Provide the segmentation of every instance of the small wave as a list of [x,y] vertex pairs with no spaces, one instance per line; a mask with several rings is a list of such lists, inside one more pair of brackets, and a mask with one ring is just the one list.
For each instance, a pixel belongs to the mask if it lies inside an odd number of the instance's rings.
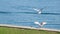
[[0,13],[5,14],[11,14],[13,12],[8,12],[0,11]]
[[[6,12],[0,11],[0,13],[6,14],[17,13],[29,14],[39,14],[36,12]],[[47,15],[60,15],[60,13],[42,13],[40,14]]]
[[49,15],[60,15],[60,13],[40,13],[42,14],[46,15],[44,14]]
[[[60,13],[42,13],[40,14],[49,15],[60,15]],[[36,12],[18,12],[16,13],[20,13],[31,14],[39,14]]]

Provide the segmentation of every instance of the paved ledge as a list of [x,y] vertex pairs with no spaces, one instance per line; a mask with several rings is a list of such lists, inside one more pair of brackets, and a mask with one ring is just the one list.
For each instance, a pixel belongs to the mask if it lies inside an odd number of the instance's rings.
[[43,28],[38,28],[27,26],[20,26],[12,25],[4,24],[0,24],[0,26],[12,27],[21,28],[33,29],[40,30],[44,30],[51,31],[55,31],[60,32],[60,30],[55,29]]

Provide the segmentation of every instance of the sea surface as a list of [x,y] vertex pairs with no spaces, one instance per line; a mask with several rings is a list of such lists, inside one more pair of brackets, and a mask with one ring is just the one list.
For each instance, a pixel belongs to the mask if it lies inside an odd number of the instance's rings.
[[[0,24],[7,24],[12,25],[25,26],[30,26],[38,28],[41,28],[37,25],[33,23],[36,21],[37,21],[41,23],[42,22],[47,22],[47,24],[43,26],[43,28],[47,28],[60,29],[60,0],[0,0]],[[33,8],[37,8],[38,9],[45,8],[43,9],[41,14],[38,14],[37,11],[33,10]]]

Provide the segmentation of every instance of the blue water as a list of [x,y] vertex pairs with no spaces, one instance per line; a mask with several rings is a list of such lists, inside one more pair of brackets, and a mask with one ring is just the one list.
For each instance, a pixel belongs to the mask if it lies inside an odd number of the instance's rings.
[[[0,24],[6,24],[15,25],[22,26],[26,26],[39,27],[39,26],[33,23],[36,21],[43,22],[44,21],[48,23],[44,26],[42,27],[47,28],[49,28],[60,29],[60,0],[0,0]],[[32,9],[33,7],[36,8],[41,8],[48,7],[44,9],[41,14],[37,14],[37,12]]]

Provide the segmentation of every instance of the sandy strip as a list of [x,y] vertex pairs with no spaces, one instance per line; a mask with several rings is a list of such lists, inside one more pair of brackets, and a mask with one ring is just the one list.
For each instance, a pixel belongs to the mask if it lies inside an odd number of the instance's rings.
[[22,26],[10,25],[4,24],[0,24],[0,26],[4,26],[11,27],[22,28],[32,29],[41,30],[53,31],[55,31],[60,32],[60,30],[55,29],[43,28],[36,28],[28,26]]

